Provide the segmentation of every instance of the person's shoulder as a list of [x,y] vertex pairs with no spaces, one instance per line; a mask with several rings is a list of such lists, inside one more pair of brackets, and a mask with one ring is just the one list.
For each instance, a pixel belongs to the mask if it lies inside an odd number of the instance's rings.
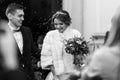
[[68,30],[76,32],[80,32],[76,29],[71,27],[68,27]]
[[31,35],[31,31],[32,32],[30,28],[25,26],[21,26],[21,30],[24,32],[30,33]]
[[71,28],[72,31],[79,32],[77,29]]
[[80,38],[81,35],[80,31],[78,31],[78,30],[73,28],[69,28],[69,32],[73,34],[74,35],[79,35]]
[[80,35],[80,31],[76,29],[72,28],[70,28],[73,33],[79,33]]
[[98,49],[93,53],[93,57],[100,57],[110,54],[111,52],[110,48],[106,46],[104,46]]
[[105,46],[100,47],[102,48],[95,49],[97,50],[93,53],[95,53],[100,54],[98,53],[109,51],[109,48]]
[[89,59],[88,64],[92,66],[98,64],[96,63],[102,64],[104,61],[105,63],[105,61],[108,57],[110,53],[109,48],[109,47],[104,46],[96,50],[90,55],[88,61]]
[[21,28],[28,30],[30,30],[30,28],[25,26],[21,26]]

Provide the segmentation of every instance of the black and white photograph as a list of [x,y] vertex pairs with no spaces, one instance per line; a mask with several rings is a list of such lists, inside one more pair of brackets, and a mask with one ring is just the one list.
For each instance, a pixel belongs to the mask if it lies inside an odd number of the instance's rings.
[[0,0],[0,80],[120,80],[120,0]]

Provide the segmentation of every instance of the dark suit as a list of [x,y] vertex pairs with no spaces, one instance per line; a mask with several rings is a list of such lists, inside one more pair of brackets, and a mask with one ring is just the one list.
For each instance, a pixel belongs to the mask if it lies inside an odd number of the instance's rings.
[[22,34],[23,40],[23,54],[20,54],[19,48],[18,51],[18,55],[19,53],[18,57],[19,61],[19,66],[21,70],[22,68],[23,72],[25,72],[27,74],[27,78],[29,78],[26,80],[30,80],[28,79],[33,80],[34,75],[33,70],[31,64],[31,55],[36,53],[40,51],[33,45],[33,41],[32,34],[29,28],[25,27],[22,26],[20,29]]
[[[6,75],[10,78],[9,79],[15,80],[19,80],[17,79],[22,80],[20,79],[25,80],[34,80],[34,73],[32,68],[31,59],[32,61],[31,56],[31,55],[39,52],[39,51],[33,44],[33,40],[31,30],[29,28],[22,26],[21,26],[20,30],[22,34],[23,40],[23,51],[22,55],[18,47],[19,46],[16,47],[18,56],[17,55],[18,59],[17,57],[18,61],[18,65],[19,65],[17,70],[12,70],[11,72],[11,70],[4,74]],[[16,44],[17,45],[17,43],[15,40]],[[5,79],[6,80],[9,78]],[[18,77],[15,77],[16,76]]]

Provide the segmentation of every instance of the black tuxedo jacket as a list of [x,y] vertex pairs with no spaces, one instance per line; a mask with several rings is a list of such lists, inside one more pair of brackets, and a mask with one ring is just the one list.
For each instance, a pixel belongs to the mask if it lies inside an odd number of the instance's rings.
[[30,78],[30,80],[32,80],[34,73],[33,75],[33,71],[31,62],[32,58],[31,60],[31,55],[36,53],[40,51],[34,46],[33,41],[31,30],[28,28],[23,26],[22,25],[20,29],[22,34],[23,40],[23,54],[21,54],[19,49],[17,45],[18,53],[18,57],[19,61],[18,59],[19,63],[19,66],[21,70],[24,70],[22,71],[26,73],[28,78]]

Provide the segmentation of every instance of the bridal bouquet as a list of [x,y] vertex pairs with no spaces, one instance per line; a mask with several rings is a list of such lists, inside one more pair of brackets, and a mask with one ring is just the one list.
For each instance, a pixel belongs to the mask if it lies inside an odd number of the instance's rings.
[[65,46],[65,50],[68,54],[72,54],[74,57],[74,64],[77,66],[81,67],[82,64],[84,64],[84,61],[83,61],[85,57],[89,52],[88,43],[89,42],[85,41],[83,37],[76,37],[72,38],[68,40],[66,40]]

